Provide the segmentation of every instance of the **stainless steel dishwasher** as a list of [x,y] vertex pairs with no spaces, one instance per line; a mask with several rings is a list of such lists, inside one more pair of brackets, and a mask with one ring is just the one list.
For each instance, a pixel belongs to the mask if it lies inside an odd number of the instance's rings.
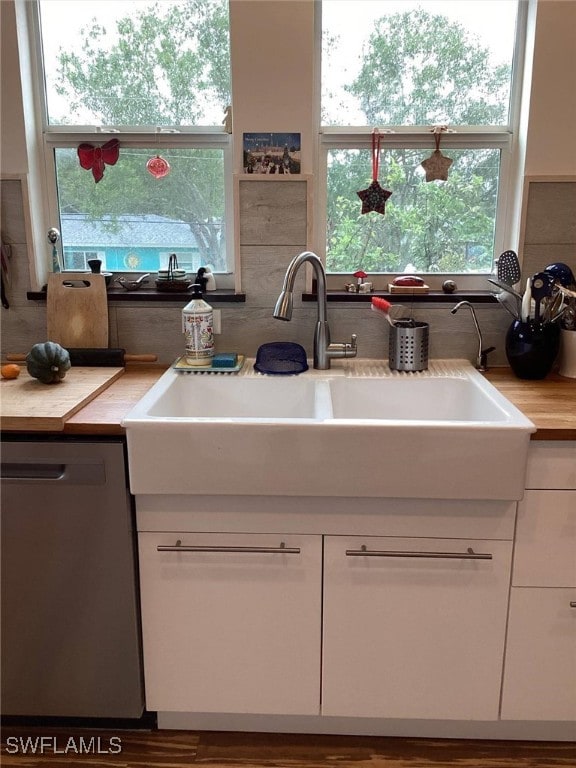
[[137,718],[143,714],[143,692],[133,516],[127,485],[123,442],[9,439],[2,439],[1,578],[1,607],[2,715]]

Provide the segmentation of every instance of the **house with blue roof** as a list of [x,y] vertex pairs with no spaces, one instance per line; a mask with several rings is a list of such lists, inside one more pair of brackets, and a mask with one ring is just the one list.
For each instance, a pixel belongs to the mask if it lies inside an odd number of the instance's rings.
[[117,217],[105,216],[99,219],[94,219],[83,213],[63,213],[61,217],[61,233],[63,248],[64,269],[88,270],[87,260],[97,258],[101,260],[103,270],[114,272],[136,271],[141,272],[154,272],[167,267],[170,254],[176,253],[180,267],[194,273],[203,265],[195,237],[187,223],[157,215],[121,215]]

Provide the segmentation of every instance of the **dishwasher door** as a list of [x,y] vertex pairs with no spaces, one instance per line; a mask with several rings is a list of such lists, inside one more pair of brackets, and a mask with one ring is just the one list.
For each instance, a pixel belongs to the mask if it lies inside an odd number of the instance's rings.
[[1,571],[1,609],[2,715],[137,718],[143,714],[143,691],[133,518],[126,478],[123,443],[69,441],[2,442]]

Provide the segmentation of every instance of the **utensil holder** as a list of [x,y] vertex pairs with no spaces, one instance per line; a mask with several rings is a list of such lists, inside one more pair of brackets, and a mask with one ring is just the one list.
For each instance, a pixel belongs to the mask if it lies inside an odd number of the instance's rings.
[[560,329],[557,323],[543,323],[535,320],[523,321],[517,320],[512,323],[507,332],[505,346],[506,355],[511,368],[515,375],[520,379],[533,380],[545,378],[551,370],[558,353],[560,341]]
[[410,320],[399,320],[390,328],[389,345],[389,365],[392,370],[405,371],[420,371],[428,369],[429,324]]

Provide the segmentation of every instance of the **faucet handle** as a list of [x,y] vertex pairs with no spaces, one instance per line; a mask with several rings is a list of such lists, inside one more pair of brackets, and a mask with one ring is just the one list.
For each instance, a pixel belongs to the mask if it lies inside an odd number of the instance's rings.
[[487,370],[487,366],[488,354],[496,349],[494,346],[492,346],[481,350],[479,364],[478,369],[483,372]]
[[330,343],[326,351],[326,353],[329,359],[334,358],[338,358],[357,357],[357,334],[351,334],[351,341],[342,343],[338,342]]

